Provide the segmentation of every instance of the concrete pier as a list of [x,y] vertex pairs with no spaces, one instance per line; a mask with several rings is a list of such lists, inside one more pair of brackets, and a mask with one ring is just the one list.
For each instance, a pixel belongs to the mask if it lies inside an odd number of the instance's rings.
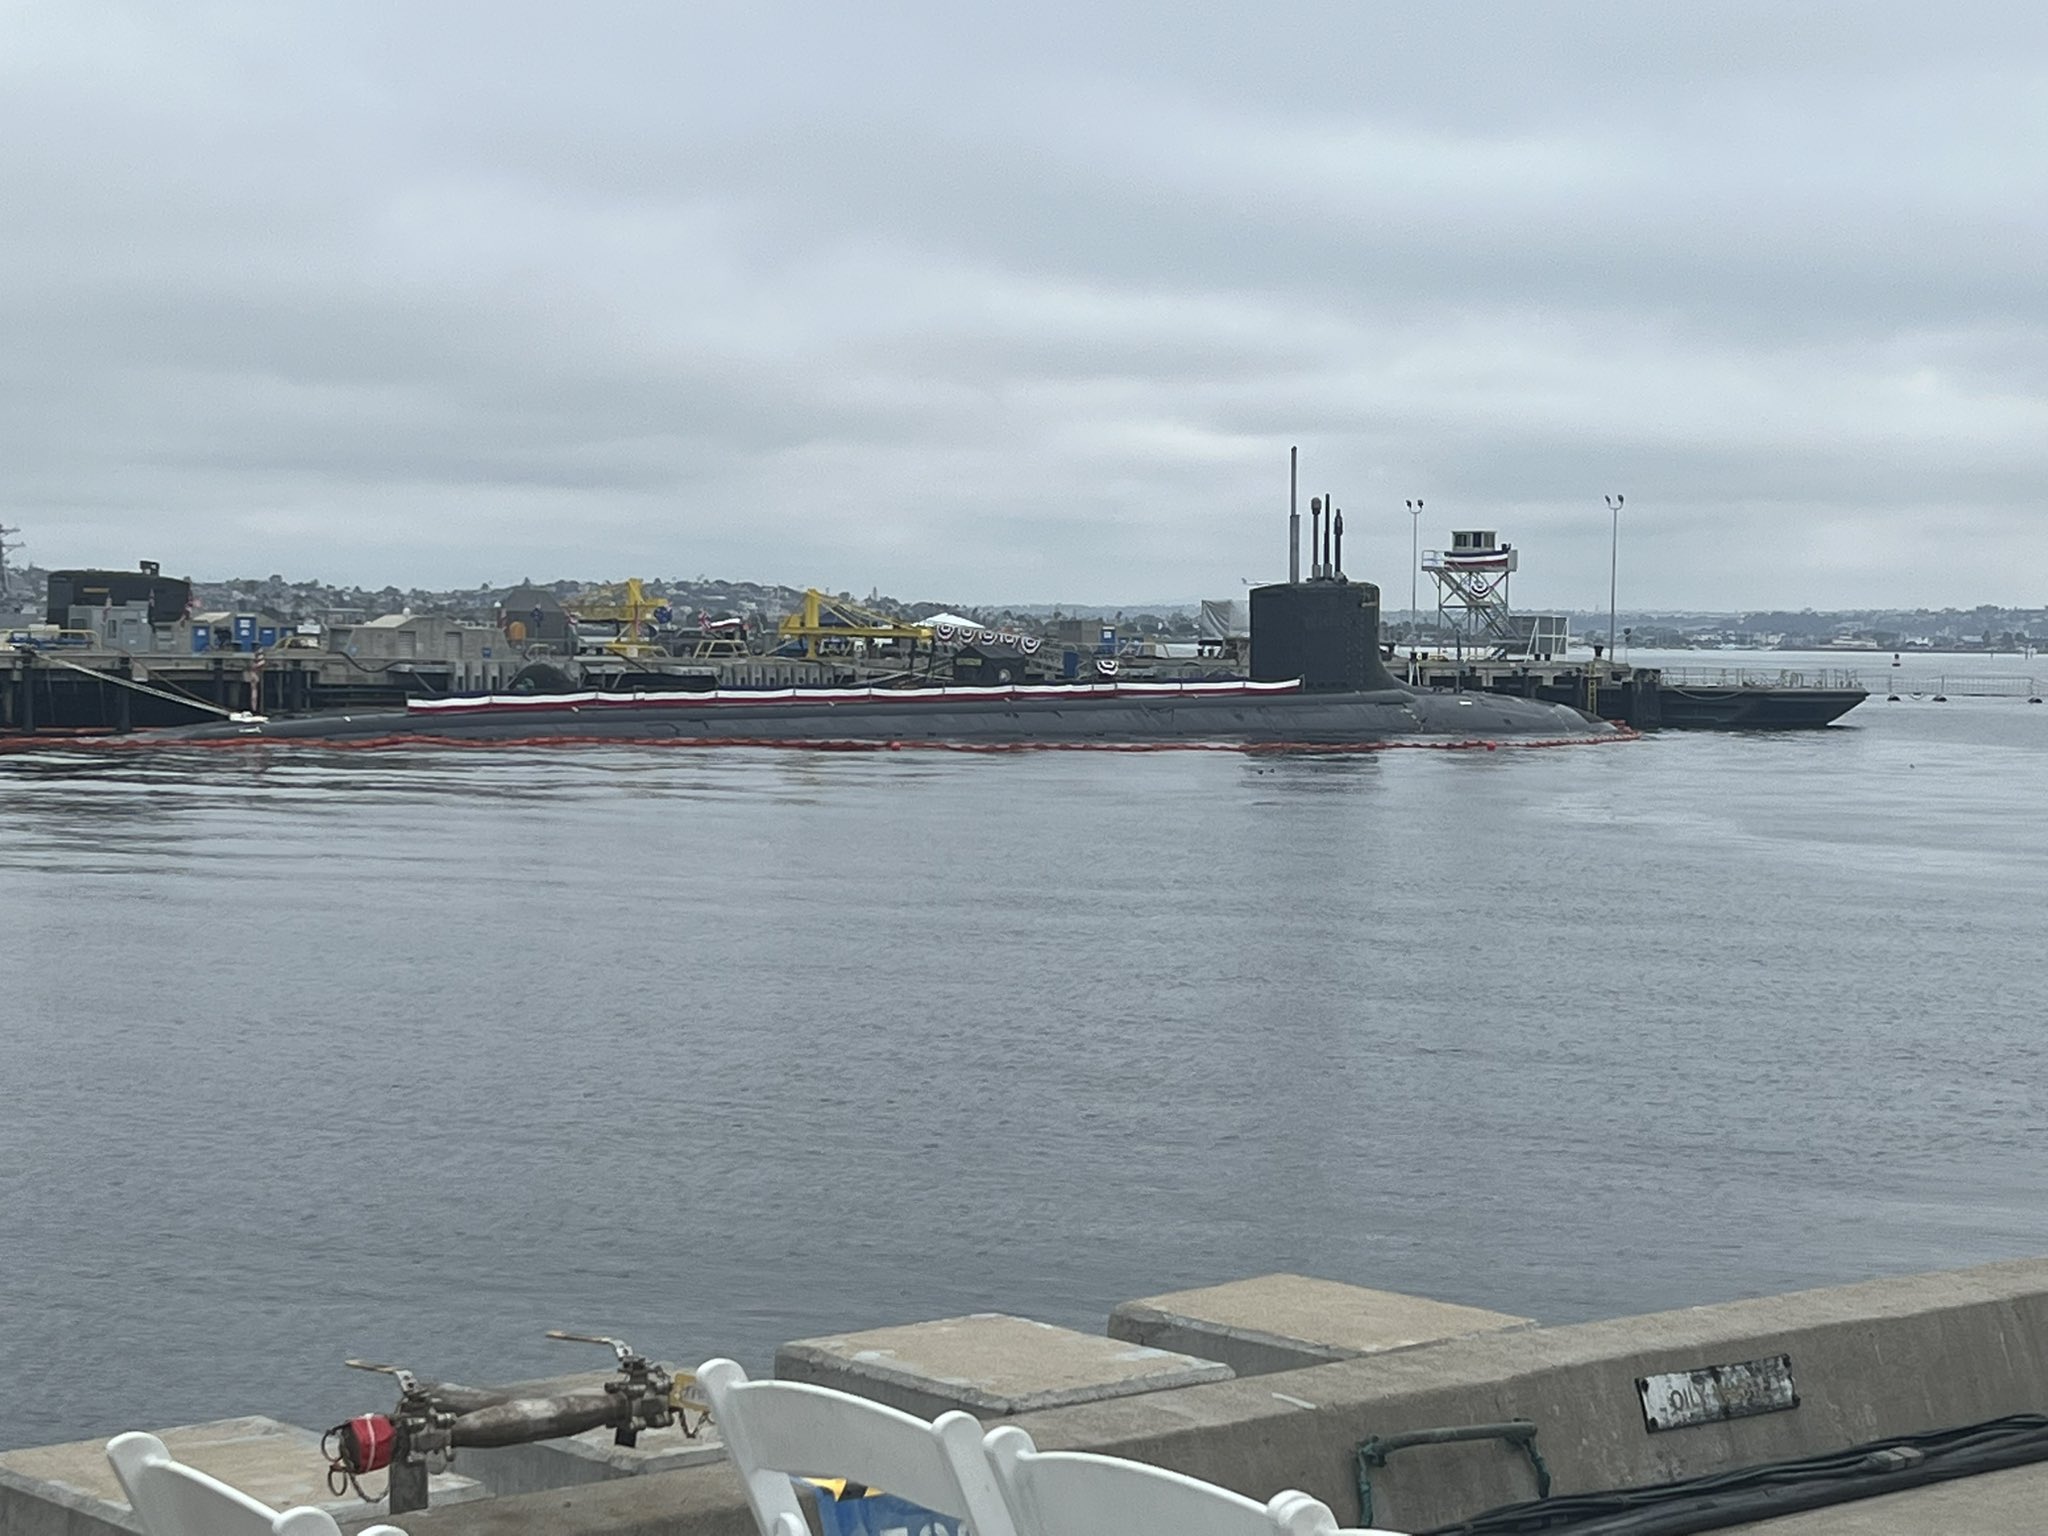
[[1241,1378],[1527,1325],[1531,1320],[1478,1308],[1285,1273],[1131,1301],[1114,1308],[1107,1329],[1112,1337],[1165,1349],[1178,1350],[1227,1363]]
[[976,1315],[788,1343],[776,1353],[775,1376],[849,1391],[928,1418],[955,1408],[990,1418],[1230,1379],[1232,1371],[1220,1362],[1075,1331],[1002,1313]]

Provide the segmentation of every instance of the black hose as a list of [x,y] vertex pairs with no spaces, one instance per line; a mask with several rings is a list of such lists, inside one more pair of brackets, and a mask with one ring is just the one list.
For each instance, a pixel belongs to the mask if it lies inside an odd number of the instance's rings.
[[1567,1533],[1571,1536],[1682,1536],[2048,1459],[2048,1414],[2017,1414],[1955,1429],[1894,1437],[1819,1456],[1766,1464],[1676,1482],[1590,1494],[1577,1494],[1501,1507],[1465,1521],[1424,1532],[1420,1536],[1528,1536],[1532,1533]]

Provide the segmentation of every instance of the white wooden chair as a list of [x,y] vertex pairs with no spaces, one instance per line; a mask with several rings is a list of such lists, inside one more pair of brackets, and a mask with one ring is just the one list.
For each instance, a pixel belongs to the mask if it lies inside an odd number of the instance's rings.
[[845,1477],[966,1523],[975,1536],[1017,1536],[1006,1505],[995,1484],[978,1421],[964,1412],[951,1411],[930,1422],[851,1394],[813,1385],[769,1380],[750,1382],[739,1365],[728,1359],[713,1359],[698,1369],[695,1383],[707,1401],[733,1464],[740,1472],[760,1536],[810,1536],[790,1477]]
[[[998,1484],[1020,1536],[1333,1536],[1341,1529],[1330,1507],[1298,1490],[1283,1491],[1263,1505],[1237,1493],[1173,1471],[1123,1459],[1086,1453],[1037,1451],[1027,1432],[1007,1425],[989,1432],[985,1445]],[[1355,1528],[1345,1536],[1396,1536]]]
[[[175,1459],[160,1439],[148,1433],[132,1432],[115,1437],[106,1447],[108,1458],[134,1512],[149,1536],[341,1536],[333,1516],[318,1507],[302,1506],[279,1513],[245,1493]],[[406,1536],[401,1529],[388,1525],[366,1527],[359,1536]]]

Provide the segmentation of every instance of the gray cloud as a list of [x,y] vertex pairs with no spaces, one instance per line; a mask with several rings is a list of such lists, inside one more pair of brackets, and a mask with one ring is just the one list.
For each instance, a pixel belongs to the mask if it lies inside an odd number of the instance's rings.
[[1358,571],[1404,588],[1410,494],[1430,500],[1429,543],[1454,523],[1498,527],[1525,546],[1524,601],[1596,606],[1605,600],[1606,490],[1626,491],[1625,586],[1642,606],[2041,601],[2048,330],[2048,18],[2021,4],[1416,4],[1038,6],[999,14],[929,5],[687,7],[451,4],[393,10],[86,4],[17,8],[0,74],[0,518],[26,526],[36,558],[427,583],[700,571],[971,599],[1196,596],[1279,571],[1286,446],[1345,504]]

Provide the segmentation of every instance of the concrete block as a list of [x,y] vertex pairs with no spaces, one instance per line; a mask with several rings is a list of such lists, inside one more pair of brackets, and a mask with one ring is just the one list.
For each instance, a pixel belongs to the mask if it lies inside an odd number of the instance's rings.
[[455,1466],[482,1482],[492,1496],[519,1495],[668,1471],[724,1459],[725,1452],[714,1425],[707,1425],[688,1438],[677,1428],[641,1431],[635,1447],[616,1446],[611,1429],[598,1429],[570,1438],[509,1447],[460,1450]]
[[839,1388],[927,1418],[956,1407],[985,1418],[1231,1379],[1232,1369],[1218,1361],[1087,1334],[1019,1317],[988,1313],[787,1343],[776,1353],[776,1377]]
[[1126,1302],[1113,1309],[1107,1330],[1112,1337],[1164,1349],[1185,1351],[1228,1364],[1242,1378],[1529,1325],[1529,1319],[1472,1307],[1288,1273],[1281,1273]]
[[[252,1416],[153,1431],[175,1457],[279,1510],[308,1504],[326,1509],[338,1519],[360,1517],[368,1507],[351,1493],[337,1499],[326,1486],[327,1463],[315,1432],[264,1417]],[[105,1438],[0,1453],[0,1530],[11,1536],[108,1536],[140,1530],[105,1454]],[[449,1472],[429,1479],[431,1503],[457,1503],[484,1495],[475,1479]],[[381,1475],[364,1480],[372,1488],[381,1487]]]

